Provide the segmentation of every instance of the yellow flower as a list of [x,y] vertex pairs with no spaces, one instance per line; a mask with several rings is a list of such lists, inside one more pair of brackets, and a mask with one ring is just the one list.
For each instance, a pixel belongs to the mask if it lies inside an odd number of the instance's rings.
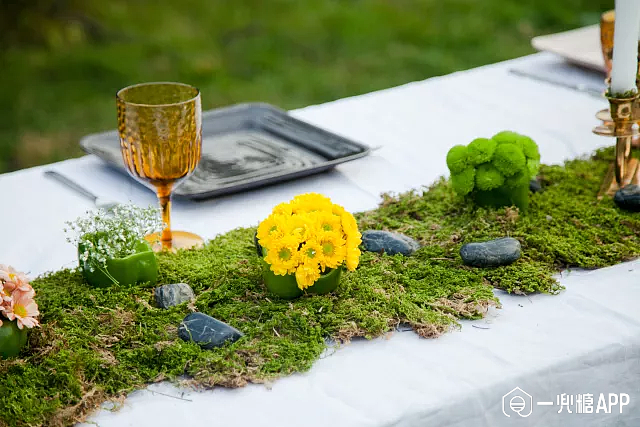
[[311,239],[306,241],[300,250],[300,262],[304,264],[305,263],[319,263],[323,258],[323,248],[315,239]]
[[298,253],[299,241],[293,236],[285,236],[283,237],[272,241],[265,257],[265,261],[269,264],[272,271],[277,275],[285,275],[289,273],[294,273],[299,261],[299,251]]
[[259,225],[257,235],[259,242],[265,249],[266,254],[265,259],[274,273],[279,275],[294,274],[299,288],[305,289],[313,284],[327,268],[332,269],[345,265],[351,272],[359,265],[361,237],[355,218],[341,206],[332,203],[329,198],[316,193],[308,193],[296,196],[288,203],[279,204],[273,209],[272,214]]
[[344,212],[341,216],[341,221],[343,230],[347,236],[356,236],[358,233],[359,235],[357,223],[355,219],[352,214],[348,212]]
[[359,231],[355,230],[356,231],[351,233],[346,236],[346,243],[347,249],[351,249],[356,248],[362,243],[361,234]]
[[287,216],[276,214],[271,214],[270,216],[259,224],[257,231],[257,236],[260,244],[264,247],[270,247],[271,242],[284,236],[287,230]]
[[272,214],[277,214],[281,215],[290,216],[292,215],[292,207],[291,203],[282,203],[273,208]]
[[355,232],[347,236],[346,243],[346,266],[349,271],[354,271],[358,266],[361,253],[359,246],[362,242],[361,238],[361,234],[356,228]]
[[293,213],[304,213],[316,211],[326,211],[331,212],[332,208],[332,204],[330,199],[322,195],[315,193],[307,193],[296,196],[291,202]]
[[286,233],[297,237],[301,243],[307,240],[312,235],[315,223],[306,213],[302,213],[293,215],[289,219],[286,228]]
[[320,261],[320,264],[323,270],[327,267],[332,268],[336,268],[344,262],[346,253],[346,243],[341,234],[337,232],[322,232],[317,239],[322,249],[322,257]]
[[340,216],[346,212],[346,210],[340,205],[336,204],[332,204],[332,208],[331,210],[333,214]]
[[317,263],[306,263],[298,266],[295,273],[296,281],[299,288],[303,290],[313,285],[320,276],[320,271]]
[[357,267],[359,263],[359,259],[361,254],[361,252],[357,246],[354,248],[349,248],[347,249],[346,258],[346,268],[350,271],[354,271]]
[[319,231],[327,232],[329,231],[342,232],[341,221],[341,217],[330,212],[320,211],[322,212],[314,212],[310,215],[314,216],[315,223]]

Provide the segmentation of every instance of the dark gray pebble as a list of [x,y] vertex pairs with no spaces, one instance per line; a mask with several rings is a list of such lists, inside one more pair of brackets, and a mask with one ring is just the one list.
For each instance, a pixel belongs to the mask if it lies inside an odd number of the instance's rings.
[[540,182],[536,179],[532,179],[529,184],[529,190],[533,193],[537,193],[541,191],[542,191],[542,186]]
[[198,343],[203,349],[210,349],[221,346],[227,341],[234,342],[243,336],[241,332],[227,324],[205,314],[196,312],[197,313],[191,313],[184,318],[178,329],[178,334],[181,339]]
[[154,293],[156,304],[158,307],[166,309],[189,301],[195,300],[195,296],[193,291],[190,286],[184,283],[179,283],[177,284],[169,284],[157,287]]
[[494,267],[511,264],[521,257],[521,246],[519,241],[514,238],[509,237],[505,237],[485,242],[464,244],[460,250],[460,254],[465,265],[477,267]]
[[618,207],[624,210],[635,212],[640,212],[640,186],[633,184],[629,184],[616,192],[614,196],[614,201]]
[[420,244],[410,237],[400,233],[378,230],[365,230],[362,235],[362,241],[366,251],[375,252],[384,252],[390,255],[394,255],[399,253],[408,256],[420,248]]

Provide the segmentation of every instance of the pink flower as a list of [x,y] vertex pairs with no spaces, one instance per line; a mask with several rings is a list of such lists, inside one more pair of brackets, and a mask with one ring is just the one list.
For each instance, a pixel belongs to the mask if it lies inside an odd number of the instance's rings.
[[12,299],[11,296],[4,292],[3,284],[4,283],[0,282],[0,328],[3,324],[2,320],[2,316],[6,316],[6,311],[7,309],[11,304]]
[[2,303],[11,301],[11,295],[7,292],[6,292],[4,287],[4,283],[0,281],[0,310],[2,310]]
[[18,328],[21,329],[25,326],[28,328],[32,328],[39,325],[38,321],[34,318],[39,315],[38,307],[33,299],[34,293],[32,289],[31,292],[24,292],[16,289],[13,294],[13,301],[11,301],[9,306],[5,305],[4,314],[10,320],[16,320]]
[[2,316],[6,316],[6,307],[9,306],[12,300],[11,296],[7,294],[4,290],[4,286],[2,282],[0,280],[0,328],[3,324],[2,320]]
[[0,280],[4,285],[4,294],[9,296],[17,289],[21,291],[28,292],[33,290],[30,284],[28,279],[25,274],[17,271],[13,267],[0,264]]

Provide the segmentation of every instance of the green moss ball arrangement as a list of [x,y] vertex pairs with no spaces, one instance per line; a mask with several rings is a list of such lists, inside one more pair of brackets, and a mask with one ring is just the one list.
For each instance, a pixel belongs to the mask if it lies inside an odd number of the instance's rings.
[[490,138],[476,138],[467,145],[456,145],[450,149],[446,159],[451,175],[452,186],[458,195],[471,197],[478,205],[498,207],[515,205],[525,213],[528,208],[528,187],[530,180],[537,175],[540,164],[540,156],[537,144],[529,137],[510,131],[502,131]]

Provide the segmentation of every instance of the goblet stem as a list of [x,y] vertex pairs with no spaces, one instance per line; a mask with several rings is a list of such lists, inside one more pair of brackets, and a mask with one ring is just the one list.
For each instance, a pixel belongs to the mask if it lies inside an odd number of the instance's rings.
[[172,186],[171,184],[157,185],[157,194],[160,204],[162,212],[162,220],[165,226],[161,235],[161,240],[163,249],[168,250],[172,250],[172,234],[170,224],[171,196]]

